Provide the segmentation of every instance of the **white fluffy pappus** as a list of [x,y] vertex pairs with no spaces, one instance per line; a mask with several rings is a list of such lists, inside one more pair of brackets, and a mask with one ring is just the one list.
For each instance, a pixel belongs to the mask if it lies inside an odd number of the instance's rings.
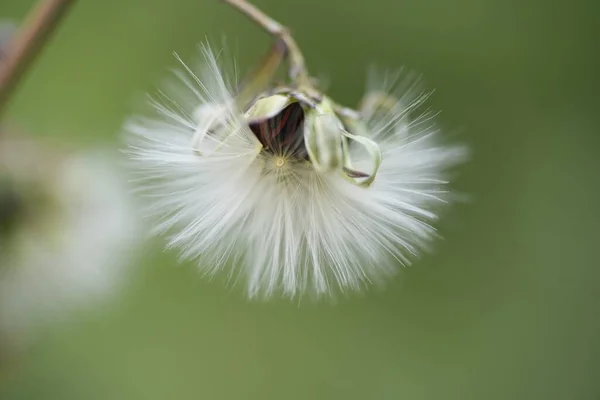
[[68,312],[86,306],[97,305],[115,293],[125,281],[140,237],[140,227],[125,181],[111,156],[103,151],[62,152],[42,141],[21,138],[5,139],[1,141],[0,158],[1,173],[16,183],[24,203],[16,213],[8,236],[0,236],[0,332],[12,340],[22,341],[24,334],[37,325],[54,322],[66,316]]
[[[453,199],[448,189],[447,169],[465,160],[466,150],[463,146],[446,146],[440,142],[430,112],[411,117],[427,96],[410,84],[397,98],[381,112],[372,99],[393,88],[398,76],[391,79],[374,73],[360,110],[368,129],[367,135],[380,146],[382,161],[374,181],[368,188],[354,184],[335,171],[316,171],[302,154],[303,134],[284,132],[290,138],[266,147],[260,132],[249,127],[247,110],[240,110],[235,104],[235,82],[229,82],[219,59],[206,45],[202,49],[204,63],[197,73],[180,61],[183,68],[175,71],[176,79],[151,99],[152,111],[134,116],[125,125],[129,156],[135,169],[134,183],[148,202],[147,214],[159,218],[153,233],[168,236],[168,248],[178,248],[183,259],[197,259],[202,271],[211,276],[226,269],[228,278],[244,284],[250,297],[268,297],[277,294],[295,298],[303,294],[330,295],[337,291],[355,291],[373,283],[381,283],[425,250],[436,232],[431,223],[436,220],[438,207]],[[368,169],[371,161],[359,145],[349,149],[354,167]],[[290,114],[283,113],[271,119],[269,126],[289,127]],[[295,130],[302,130],[302,117],[297,117]],[[216,131],[211,129],[216,123],[226,128]]]

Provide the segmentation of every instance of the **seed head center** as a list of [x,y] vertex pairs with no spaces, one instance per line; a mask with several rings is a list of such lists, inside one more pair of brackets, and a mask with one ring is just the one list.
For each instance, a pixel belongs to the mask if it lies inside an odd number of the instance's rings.
[[277,157],[275,161],[275,166],[279,168],[283,167],[285,163],[285,159],[282,157]]

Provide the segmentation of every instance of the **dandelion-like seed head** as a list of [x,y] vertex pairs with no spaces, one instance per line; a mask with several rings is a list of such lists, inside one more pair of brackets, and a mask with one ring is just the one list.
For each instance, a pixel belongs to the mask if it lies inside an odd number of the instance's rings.
[[[280,293],[292,297],[307,293],[318,295],[331,294],[335,288],[343,291],[358,290],[368,284],[380,283],[427,248],[436,231],[431,223],[437,219],[437,207],[452,200],[447,187],[447,170],[464,159],[465,148],[440,144],[431,113],[414,114],[427,97],[412,81],[408,86],[389,74],[374,74],[358,110],[352,110],[341,106],[316,88],[304,69],[303,60],[295,44],[285,30],[245,2],[230,1],[273,33],[278,39],[272,51],[257,70],[241,84],[231,84],[220,65],[221,59],[206,45],[202,47],[204,66],[196,72],[182,62],[182,70],[176,72],[177,83],[160,92],[151,102],[153,112],[130,119],[126,126],[129,142],[129,154],[136,166],[136,179],[140,192],[147,197],[149,213],[159,218],[154,233],[167,235],[169,248],[179,248],[182,259],[198,259],[203,271],[210,275],[228,269],[230,279],[244,283],[250,297]],[[273,84],[270,79],[285,54],[290,58],[290,82],[283,86]]]

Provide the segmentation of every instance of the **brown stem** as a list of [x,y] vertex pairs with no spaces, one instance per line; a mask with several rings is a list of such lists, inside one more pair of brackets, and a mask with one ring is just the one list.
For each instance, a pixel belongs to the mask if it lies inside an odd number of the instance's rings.
[[[270,57],[282,56],[286,55],[289,61],[289,76],[296,88],[300,88],[300,91],[291,90],[291,94],[303,96],[304,94],[318,102],[324,97],[315,87],[314,82],[308,73],[303,55],[299,47],[287,28],[270,17],[248,1],[244,0],[220,0],[239,11],[265,30],[269,34],[276,39],[275,49],[282,44],[285,45],[285,55],[281,50],[274,50]],[[335,111],[347,118],[359,119],[360,113],[347,107],[343,107],[334,103]],[[271,58],[271,61],[267,61],[265,71],[270,67],[275,66],[275,58]],[[283,60],[277,59],[277,65]]]
[[275,42],[270,50],[260,63],[258,68],[251,72],[245,79],[240,86],[236,96],[236,100],[240,109],[244,110],[249,103],[259,94],[267,88],[273,79],[276,73],[287,54],[287,49],[285,44],[279,40]]
[[244,0],[222,0],[242,13],[264,29],[270,35],[280,40],[286,45],[290,66],[289,74],[291,79],[296,82],[301,86],[311,87],[311,83],[306,68],[304,58],[299,47],[289,32],[287,28],[283,26],[260,10],[255,6],[249,2]]
[[5,52],[5,56],[0,64],[0,117],[11,95],[24,75],[54,31],[70,6],[74,3],[74,0],[40,0],[27,17],[22,27],[15,36],[8,44]]

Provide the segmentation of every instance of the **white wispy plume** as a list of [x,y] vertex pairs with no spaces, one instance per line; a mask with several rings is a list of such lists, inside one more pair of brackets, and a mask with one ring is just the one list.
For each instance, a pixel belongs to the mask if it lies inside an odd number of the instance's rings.
[[210,276],[224,270],[231,280],[243,283],[250,297],[280,294],[291,297],[309,293],[317,296],[342,291],[355,291],[371,283],[380,283],[427,249],[436,231],[432,225],[437,219],[439,207],[452,200],[448,187],[448,169],[465,160],[466,148],[442,144],[431,113],[418,111],[427,96],[414,85],[385,74],[372,74],[367,91],[356,117],[343,117],[325,95],[305,96],[301,91],[272,89],[256,95],[248,104],[237,100],[237,83],[225,74],[220,59],[208,46],[202,46],[204,64],[196,71],[184,64],[175,73],[176,81],[166,85],[151,99],[152,111],[130,118],[125,127],[128,140],[128,153],[135,166],[135,182],[148,203],[147,214],[157,217],[154,233],[168,236],[168,248],[178,248],[183,259],[197,259],[201,270]]
[[112,157],[107,152],[90,150],[86,151],[65,152],[44,141],[0,131],[0,250],[0,333],[9,336],[9,340],[18,340],[33,327],[41,323],[48,323],[65,316],[68,311],[98,303],[115,292],[125,280],[130,263],[139,240],[140,226],[124,180]]

